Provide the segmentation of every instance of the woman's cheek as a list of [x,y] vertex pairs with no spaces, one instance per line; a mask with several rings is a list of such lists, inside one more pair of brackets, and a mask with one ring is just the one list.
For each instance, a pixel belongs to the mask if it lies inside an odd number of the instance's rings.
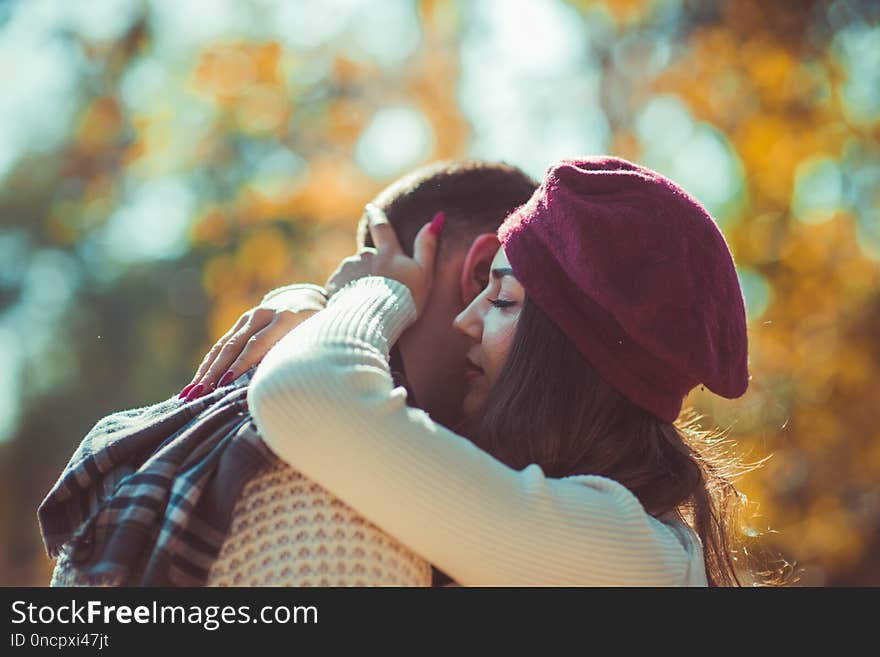
[[491,326],[487,324],[484,328],[483,341],[483,352],[486,357],[484,368],[491,385],[495,383],[506,361],[512,345],[519,313],[515,315],[509,315],[492,322]]

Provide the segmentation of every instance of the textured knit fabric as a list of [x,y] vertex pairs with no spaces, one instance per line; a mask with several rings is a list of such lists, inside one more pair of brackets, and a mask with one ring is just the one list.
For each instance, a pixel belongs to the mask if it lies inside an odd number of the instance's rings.
[[[324,585],[431,585],[432,567],[352,512],[337,499],[276,458],[260,439],[247,409],[246,394],[253,368],[235,381],[191,402],[174,397],[150,406],[115,413],[100,420],[84,438],[60,478],[41,505],[38,513],[48,554],[57,559],[51,582],[52,586],[194,585],[291,586]],[[318,286],[292,285],[269,292],[261,304],[297,311],[323,308],[326,297]],[[405,386],[405,378],[397,375],[396,381]]]
[[406,390],[394,386],[388,365],[389,348],[417,314],[409,290],[399,282],[375,276],[353,281],[334,296],[325,311],[315,315],[277,343],[259,365],[248,392],[249,407],[266,443],[286,462],[297,465],[300,472],[333,493],[379,527],[465,585],[707,585],[698,536],[688,527],[649,516],[629,489],[606,477],[582,475],[560,479],[548,478],[535,463],[520,471],[512,470],[460,436],[433,422],[425,412],[406,406]]
[[745,393],[748,385],[747,327],[743,295],[728,245],[714,220],[702,205],[672,181],[651,170],[618,158],[604,157],[561,161],[551,166],[541,186],[527,203],[510,215],[499,230],[499,237],[511,266],[530,299],[566,334],[601,377],[627,398],[667,422],[674,422],[689,391],[701,383],[719,395],[733,399]]
[[336,497],[285,464],[279,464],[257,475],[246,485],[234,510],[228,536],[206,579],[207,586],[432,586],[432,570],[430,564],[367,521]]

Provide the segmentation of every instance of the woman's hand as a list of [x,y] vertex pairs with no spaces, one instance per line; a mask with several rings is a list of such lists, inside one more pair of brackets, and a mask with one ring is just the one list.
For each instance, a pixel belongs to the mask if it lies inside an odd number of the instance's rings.
[[371,261],[377,252],[375,248],[365,247],[355,255],[346,258],[341,261],[339,266],[331,275],[328,279],[324,287],[330,297],[351,282],[360,278],[373,275],[373,264]]
[[369,203],[366,207],[369,229],[375,248],[366,248],[356,255],[345,259],[327,282],[326,289],[331,295],[352,281],[365,276],[380,276],[396,280],[406,285],[412,294],[418,313],[422,312],[430,293],[439,234],[446,217],[441,211],[417,233],[414,244],[414,257],[410,258],[403,252],[393,228],[382,210]]
[[219,339],[203,359],[191,383],[182,390],[178,398],[186,397],[190,401],[214,390],[218,385],[222,386],[230,383],[253,366],[258,364],[274,344],[308,318],[319,311],[315,309],[294,310],[272,307],[265,307],[261,305],[244,312],[230,330]]

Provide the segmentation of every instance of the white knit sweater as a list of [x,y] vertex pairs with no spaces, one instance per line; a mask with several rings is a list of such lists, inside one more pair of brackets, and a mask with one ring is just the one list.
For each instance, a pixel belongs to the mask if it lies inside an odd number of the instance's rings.
[[372,276],[351,283],[333,297],[327,306],[277,343],[264,358],[251,381],[248,396],[250,409],[266,443],[287,463],[334,494],[360,514],[464,585],[706,585],[699,537],[688,527],[649,516],[629,489],[606,477],[580,475],[561,479],[547,478],[535,463],[518,472],[506,466],[461,437],[433,422],[425,412],[407,407],[403,388],[394,388],[387,363],[389,348],[417,315],[409,290],[397,281]]

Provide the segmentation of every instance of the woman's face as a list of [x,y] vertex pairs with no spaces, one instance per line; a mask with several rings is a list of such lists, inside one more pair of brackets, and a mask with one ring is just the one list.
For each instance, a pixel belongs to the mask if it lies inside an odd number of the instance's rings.
[[525,297],[525,290],[515,277],[503,249],[499,248],[491,264],[488,285],[454,321],[453,326],[474,341],[467,356],[466,382],[467,386],[462,410],[465,417],[472,416],[483,408],[490,390],[495,383],[507,359],[513,340],[517,324]]

